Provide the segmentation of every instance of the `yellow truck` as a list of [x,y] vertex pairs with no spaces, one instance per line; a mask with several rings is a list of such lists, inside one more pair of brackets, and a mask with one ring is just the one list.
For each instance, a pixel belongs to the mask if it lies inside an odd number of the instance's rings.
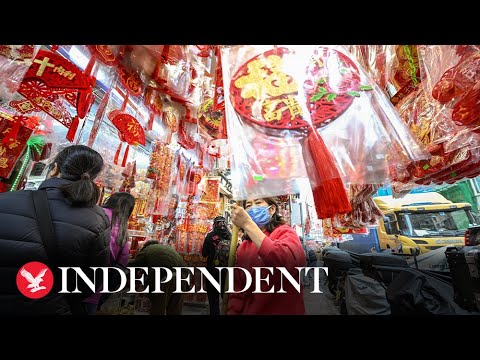
[[390,196],[381,196],[372,198],[385,216],[380,220],[377,232],[379,246],[381,250],[390,248],[394,251],[400,251],[404,253],[424,253],[445,246],[464,246],[465,231],[469,226],[478,225],[478,220],[471,210],[471,205],[467,203],[453,203],[438,193],[434,192],[409,194],[396,200]]

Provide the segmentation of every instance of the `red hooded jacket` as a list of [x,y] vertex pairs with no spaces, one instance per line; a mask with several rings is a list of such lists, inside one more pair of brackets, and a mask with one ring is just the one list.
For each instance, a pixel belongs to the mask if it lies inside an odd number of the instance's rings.
[[[235,267],[240,267],[245,269],[251,274],[252,284],[245,292],[233,293],[229,294],[227,315],[245,315],[290,314],[305,315],[305,310],[302,284],[299,293],[276,267],[285,267],[297,282],[299,278],[298,270],[294,267],[304,267],[306,263],[305,253],[298,236],[294,230],[288,225],[281,225],[271,233],[264,231],[266,235],[259,250],[251,240],[242,242],[237,251]],[[266,269],[262,269],[260,278],[265,278],[269,274],[270,281],[268,285],[265,281],[261,281],[261,291],[267,291],[274,287],[275,293],[255,293],[255,272],[253,267],[274,267],[273,274]],[[234,270],[234,291],[240,291],[245,288],[247,276],[239,269]],[[286,293],[279,293],[281,282]]]

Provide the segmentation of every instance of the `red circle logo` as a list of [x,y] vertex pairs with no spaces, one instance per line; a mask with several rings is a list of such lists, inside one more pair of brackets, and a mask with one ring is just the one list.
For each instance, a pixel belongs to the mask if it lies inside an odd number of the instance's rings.
[[17,287],[22,294],[27,297],[33,299],[37,299],[42,298],[50,292],[53,286],[54,280],[52,271],[44,264],[40,262],[29,262],[21,267],[18,272],[16,278]]

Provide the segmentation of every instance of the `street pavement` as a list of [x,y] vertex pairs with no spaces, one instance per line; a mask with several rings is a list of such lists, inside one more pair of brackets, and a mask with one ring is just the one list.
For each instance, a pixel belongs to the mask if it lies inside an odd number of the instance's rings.
[[[304,288],[304,299],[306,311],[306,315],[341,315],[338,307],[334,305],[334,297],[328,289],[325,279],[324,272],[320,271],[322,275],[320,279],[320,290],[323,292],[318,294],[312,293],[313,289],[313,281],[309,286]],[[208,304],[204,305],[190,304],[185,304],[183,310],[182,315],[208,315],[209,313]]]

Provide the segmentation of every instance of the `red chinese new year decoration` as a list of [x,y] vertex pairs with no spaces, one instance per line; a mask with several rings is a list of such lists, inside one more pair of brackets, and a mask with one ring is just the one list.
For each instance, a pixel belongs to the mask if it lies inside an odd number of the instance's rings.
[[108,117],[119,131],[121,134],[122,141],[126,142],[130,145],[136,146],[136,145],[140,144],[144,146],[146,145],[146,139],[145,134],[143,128],[136,118],[131,115],[117,110],[113,110],[108,116]]
[[101,61],[104,64],[108,66],[117,65],[118,61],[115,55],[111,50],[108,45],[88,45],[88,48],[96,55],[97,59]]
[[225,110],[224,93],[223,82],[222,65],[220,47],[216,45],[215,52],[217,59],[216,69],[215,74],[215,92],[213,102],[213,112],[217,112],[221,113],[220,119],[220,123],[218,125],[218,134],[215,135],[217,139],[227,139],[227,131],[225,117]]
[[185,121],[181,121],[180,124],[178,134],[178,141],[179,145],[180,145],[186,149],[191,149],[195,148],[196,144],[195,142],[189,134],[188,135],[185,129],[184,122]]
[[[28,140],[34,130],[22,125],[22,121],[25,120],[23,116],[15,116],[13,121],[2,116],[0,118],[0,139],[3,139],[0,143],[0,177],[9,178],[13,169],[14,169],[16,163],[23,152]],[[16,134],[12,133],[16,132]]]
[[60,55],[49,51],[39,50],[33,62],[25,76],[25,80],[34,79],[44,84],[45,87],[50,88],[52,93],[63,93],[65,89],[71,89],[82,90],[87,89],[90,85],[90,79],[75,65]]
[[128,100],[128,93],[127,91],[121,110],[114,110],[109,113],[108,117],[113,124],[119,131],[119,137],[121,141],[115,155],[114,163],[118,165],[118,159],[122,146],[122,142],[127,142],[128,145],[125,151],[122,166],[125,164],[127,159],[130,145],[136,146],[139,144],[146,146],[146,139],[144,130],[136,118],[126,112],[125,111]]
[[152,130],[155,115],[162,115],[163,105],[162,100],[159,92],[154,89],[155,88],[148,87],[145,92],[145,105],[149,108],[150,112],[149,119],[146,130]]
[[104,96],[97,109],[88,141],[87,146],[92,147],[97,135],[101,125],[102,121],[111,92],[109,90]]
[[129,93],[134,96],[137,96],[141,94],[143,90],[142,86],[142,82],[138,74],[139,73],[133,72],[133,73],[129,71],[122,67],[118,68],[119,77],[122,83],[126,88],[128,92]]
[[33,111],[33,107],[43,110],[69,129],[67,139],[72,141],[78,126],[78,117],[73,119],[69,113],[62,105],[58,95],[66,95],[67,100],[72,103],[75,98],[75,92],[81,92],[80,105],[77,100],[75,104],[80,111],[80,115],[85,116],[91,105],[91,93],[92,87],[95,83],[95,78],[85,74],[75,65],[60,55],[49,51],[39,50],[32,64],[28,70],[19,88],[18,92],[27,98],[31,103],[22,103],[24,111]]
[[10,101],[9,106],[16,110],[18,112],[22,114],[27,114],[33,112],[38,112],[42,110],[38,108],[29,100],[27,99],[24,100],[14,100]]
[[[288,130],[303,138],[304,157],[311,156],[317,172],[309,174],[316,208],[319,218],[326,218],[351,211],[351,207],[341,178],[332,156],[326,147],[316,128],[325,125],[341,115],[352,103],[355,97],[354,93],[348,94],[350,90],[358,89],[360,77],[357,68],[347,56],[333,49],[319,47],[312,56],[313,64],[306,69],[307,79],[303,85],[307,96],[307,105],[312,119],[311,123],[305,120],[301,107],[296,98],[298,94],[298,85],[292,76],[283,71],[284,58],[293,56],[295,53],[286,48],[275,48],[253,58],[239,68],[231,80],[230,89],[231,101],[237,113],[246,120],[264,129],[270,134],[277,135],[277,131]],[[343,73],[336,77],[332,77],[326,64],[327,57],[334,57],[336,62],[342,64]],[[334,80],[336,86],[332,86]]]

